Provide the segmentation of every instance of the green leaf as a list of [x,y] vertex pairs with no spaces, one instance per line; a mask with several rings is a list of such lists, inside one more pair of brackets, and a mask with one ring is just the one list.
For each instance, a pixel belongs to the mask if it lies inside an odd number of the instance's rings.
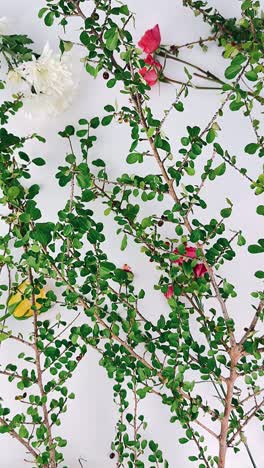
[[226,169],[226,163],[224,162],[222,163],[217,167],[214,169],[214,173],[218,176],[222,176],[225,173]]
[[246,78],[251,81],[255,81],[258,80],[258,75],[256,71],[254,70],[249,70],[251,71],[247,71],[245,74]]
[[158,136],[155,139],[155,144],[156,148],[159,148],[169,153],[171,150],[171,149],[170,145],[168,141],[164,139],[162,139],[160,135],[156,135]]
[[112,115],[107,115],[109,116],[105,116],[102,120],[101,122],[103,126],[106,126],[110,124],[111,123],[114,116]]
[[186,438],[180,438],[179,441],[180,444],[185,444],[189,442],[190,441]]
[[40,18],[44,17],[43,16],[46,12],[47,10],[48,12],[48,8],[46,7],[44,7],[40,9],[38,13],[38,17]]
[[46,164],[45,160],[42,158],[39,157],[32,160],[32,161],[35,165],[40,166],[42,166]]
[[96,129],[100,124],[100,122],[99,117],[95,117],[91,119],[90,124],[91,128]]
[[65,133],[67,137],[75,135],[74,134],[75,130],[73,126],[71,125],[67,125],[65,128],[64,133]]
[[184,107],[182,102],[178,102],[173,105],[175,109],[179,112],[183,112],[184,111]]
[[20,188],[16,186],[13,186],[8,189],[7,193],[9,200],[13,200],[17,198],[20,192]]
[[260,270],[259,270],[255,273],[255,277],[256,277],[260,279],[264,279],[264,271]]
[[87,32],[86,31],[82,31],[80,35],[80,40],[82,43],[83,44],[86,46],[88,46],[90,43],[90,38]]
[[258,149],[259,149],[260,145],[256,143],[251,143],[247,145],[246,146],[244,149],[245,152],[249,154],[255,154]]
[[44,21],[47,27],[48,26],[52,26],[52,25],[54,21],[54,13],[52,12],[50,12],[45,16]]
[[208,144],[212,143],[214,140],[216,136],[216,133],[214,129],[212,127],[208,132],[206,136],[206,140]]
[[230,208],[226,208],[222,209],[220,213],[223,218],[227,218],[230,217],[231,213],[232,213],[232,209]]
[[152,440],[150,440],[149,443],[149,447],[151,451],[156,452],[156,451],[158,447],[158,445]]
[[127,245],[128,237],[127,239],[127,234],[125,234],[122,241],[121,246],[121,251],[124,251],[126,249]]
[[108,30],[105,35],[106,41],[106,48],[111,51],[113,51],[117,48],[119,33],[118,35],[118,30],[115,28],[111,28],[113,29]]
[[73,43],[71,41],[61,40],[60,43],[60,48],[62,52],[62,53],[67,52],[69,52],[73,47]]
[[225,78],[230,80],[236,77],[241,70],[241,66],[240,64],[234,65],[231,64],[225,71]]
[[214,143],[214,148],[219,155],[223,156],[224,154],[224,152],[222,148],[218,143]]
[[251,376],[247,375],[245,377],[245,382],[247,385],[251,385],[253,382]]
[[138,162],[138,161],[140,154],[138,153],[130,153],[127,157],[126,161],[127,161],[128,164],[133,164],[137,162]]
[[264,216],[264,205],[259,205],[256,210],[257,214]]
[[261,238],[258,242],[258,244],[253,244],[248,247],[248,249],[249,253],[253,254],[257,254],[262,253],[264,252],[264,240],[262,239]]
[[97,67],[93,67],[90,63],[87,62],[85,66],[86,70],[89,74],[95,78],[96,78],[98,74],[98,70]]
[[242,234],[239,234],[238,238],[237,245],[242,246],[246,244],[246,240]]
[[48,222],[46,223],[36,223],[35,228],[32,234],[33,239],[38,241],[39,242],[44,246],[46,246],[51,242],[52,238],[52,232],[54,231],[54,227],[55,227],[54,223]]
[[195,382],[186,381],[184,382],[183,383],[182,387],[184,391],[189,392],[193,390],[195,383]]
[[7,333],[0,332],[0,343],[8,339],[9,337],[12,333],[11,331],[9,332],[5,332]]
[[115,78],[113,78],[109,80],[108,79],[107,86],[109,89],[114,87],[117,81]]
[[102,159],[98,159],[93,161],[92,160],[92,164],[97,167],[105,167],[105,163]]
[[9,427],[5,425],[0,425],[0,434],[3,434],[8,432],[11,431],[11,427],[9,430]]
[[26,427],[22,425],[19,429],[19,436],[22,438],[27,438],[29,437],[29,433]]

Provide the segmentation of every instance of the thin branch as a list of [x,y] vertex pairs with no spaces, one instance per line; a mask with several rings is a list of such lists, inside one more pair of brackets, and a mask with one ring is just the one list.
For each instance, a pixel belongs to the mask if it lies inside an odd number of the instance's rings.
[[259,318],[264,306],[264,300],[261,300],[254,316],[249,327],[246,332],[241,339],[239,344],[241,345],[245,344],[244,343],[247,339],[255,330],[255,328],[259,319]]
[[[26,439],[21,438],[17,432],[13,429],[12,429],[8,431],[10,435],[21,443],[34,458],[35,460],[38,456],[38,454],[31,446],[27,441]],[[5,420],[4,418],[0,417],[0,422],[2,426],[9,427],[9,425]]]
[[205,425],[198,420],[193,421],[205,430],[214,437],[218,440],[219,438],[219,436],[213,431]]
[[231,445],[236,437],[240,434],[248,423],[255,415],[264,404],[264,399],[256,406],[255,406],[253,411],[252,412],[240,426],[238,430],[235,433],[228,442],[228,445]]

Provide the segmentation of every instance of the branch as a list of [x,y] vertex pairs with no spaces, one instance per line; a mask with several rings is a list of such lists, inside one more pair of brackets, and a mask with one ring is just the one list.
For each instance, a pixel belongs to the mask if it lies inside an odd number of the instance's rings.
[[[13,429],[12,429],[8,431],[11,436],[17,440],[27,449],[29,453],[31,453],[35,460],[38,456],[38,453],[34,450],[26,440],[20,437],[18,433]],[[4,418],[0,417],[0,422],[2,426],[9,427],[9,425],[5,420]]]
[[221,422],[221,429],[219,439],[219,449],[218,464],[218,468],[225,468],[226,454],[228,445],[227,442],[227,437],[229,426],[229,420],[232,409],[232,400],[235,382],[237,377],[236,366],[241,354],[240,350],[238,346],[233,346],[230,351],[230,357],[231,361],[230,366],[230,371],[229,378],[226,380],[227,384],[227,390],[225,400],[225,405],[224,416]]
[[261,300],[254,316],[249,327],[244,335],[241,339],[239,344],[241,345],[245,344],[244,343],[250,335],[254,332],[261,313],[264,306],[264,300]]
[[[195,434],[193,431],[192,438],[196,445],[199,451],[199,453],[203,459],[207,468],[210,468],[210,466],[205,456],[203,448],[200,446],[200,442],[199,441],[195,435]],[[188,424],[189,429],[191,429],[190,425]]]
[[252,413],[247,417],[243,424],[241,424],[239,428],[231,438],[228,442],[228,445],[231,445],[234,440],[243,430],[248,423],[255,415],[264,404],[264,398],[254,409]]
[[193,421],[205,430],[214,437],[218,440],[219,438],[219,436],[213,431],[198,420]]
[[[34,338],[34,344],[35,356],[37,375],[37,381],[39,388],[42,401],[41,407],[42,406],[44,422],[47,430],[48,444],[50,456],[50,468],[56,468],[57,466],[55,449],[51,431],[51,427],[49,423],[49,418],[47,406],[46,402],[46,394],[44,390],[44,386],[43,382],[41,364],[40,355],[40,351],[38,347],[38,313],[36,309],[36,300],[34,290],[34,280],[31,267],[29,267],[28,271],[29,275],[29,279],[32,290],[32,300],[33,316]],[[27,248],[24,249],[27,251]]]

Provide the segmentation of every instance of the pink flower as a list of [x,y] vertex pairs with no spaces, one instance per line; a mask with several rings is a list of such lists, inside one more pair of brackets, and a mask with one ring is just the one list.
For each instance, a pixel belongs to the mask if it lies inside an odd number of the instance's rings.
[[161,38],[160,31],[158,23],[154,28],[147,30],[143,36],[138,43],[139,47],[146,53],[149,54],[153,53],[160,45],[161,41]]
[[153,86],[157,83],[158,79],[158,75],[157,71],[153,68],[149,69],[146,67],[144,67],[139,70],[139,72],[140,74],[146,82],[151,88]]
[[171,299],[169,298],[173,297],[174,293],[174,289],[172,284],[171,283],[168,287],[167,291],[168,292],[164,293],[164,295],[167,299]]
[[128,272],[132,272],[132,268],[127,264],[124,264],[122,268],[124,271]]
[[159,62],[155,60],[151,54],[148,54],[146,58],[144,59],[145,63],[151,66],[152,67],[156,67],[159,71],[162,67],[162,66]]
[[207,268],[203,265],[205,264],[200,263],[198,264],[194,267],[194,273],[197,278],[203,277],[207,271]]
[[[194,247],[187,247],[189,246],[185,247],[185,255],[180,257],[178,260],[173,261],[173,263],[178,263],[176,264],[182,265],[184,261],[187,261],[190,257],[190,259],[194,259],[197,257],[196,252],[196,248]],[[198,263],[194,268],[194,273],[197,279],[198,278],[203,277],[207,271],[207,270],[203,263]],[[178,249],[175,249],[173,253],[178,255]]]
[[[178,259],[174,261],[174,263],[178,263],[180,265],[189,258],[194,259],[192,258],[196,258],[196,248],[192,247],[185,247],[185,256],[182,256]],[[178,254],[178,249],[175,249],[173,253]]]

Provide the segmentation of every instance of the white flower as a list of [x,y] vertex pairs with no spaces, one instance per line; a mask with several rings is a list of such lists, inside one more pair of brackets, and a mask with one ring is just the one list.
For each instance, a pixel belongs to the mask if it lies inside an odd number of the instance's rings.
[[5,17],[0,17],[0,35],[5,35],[7,32],[8,27],[7,18]]
[[37,94],[42,93],[49,95],[62,95],[68,91],[69,87],[73,86],[72,74],[62,57],[61,61],[59,55],[54,54],[47,43],[44,48],[41,56],[37,59],[34,57],[32,61],[25,62],[17,67],[17,70],[21,75],[34,89]]
[[9,82],[13,85],[21,85],[22,83],[22,77],[20,73],[15,70],[12,69],[11,71],[10,69],[7,75],[7,78]]
[[42,94],[28,94],[23,100],[23,108],[25,115],[29,118],[36,116],[40,117],[51,116],[56,116],[68,108],[72,101],[73,93],[63,96],[53,96]]
[[24,98],[24,109],[26,113],[30,115],[41,112],[42,114],[55,115],[66,109],[71,102],[76,86],[76,80],[74,80],[70,62],[65,54],[61,57],[52,51],[47,42],[40,57],[38,58],[33,57],[33,60],[22,63],[12,71],[8,73],[9,81],[21,85]]

